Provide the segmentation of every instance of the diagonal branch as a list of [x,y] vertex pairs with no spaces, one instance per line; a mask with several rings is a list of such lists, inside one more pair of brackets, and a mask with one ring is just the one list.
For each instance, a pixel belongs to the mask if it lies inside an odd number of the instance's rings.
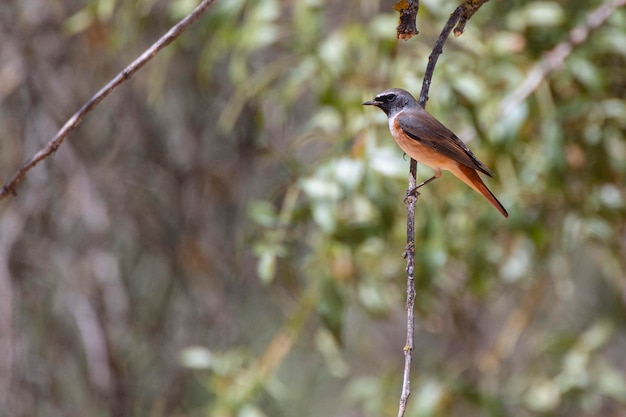
[[173,27],[156,42],[116,76],[81,107],[65,124],[50,141],[31,158],[22,165],[14,175],[0,190],[0,200],[10,195],[17,195],[16,189],[18,184],[28,171],[55,152],[66,138],[80,123],[85,116],[90,112],[106,97],[115,89],[124,82],[129,79],[161,50],[172,42],[192,24],[196,21],[199,17],[215,0],[202,0],[200,4],[188,15]]
[[439,36],[430,55],[427,67],[425,73],[419,99],[419,103],[424,109],[428,99],[428,95],[434,73],[434,70],[439,57],[443,51],[443,47],[448,38],[450,33],[459,20],[464,11],[464,5],[457,7],[450,17]]
[[604,23],[613,13],[617,8],[626,6],[626,0],[608,0],[590,13],[585,21],[572,29],[569,33],[568,39],[560,43],[550,51],[545,54],[539,62],[537,62],[529,72],[526,78],[515,90],[502,100],[498,113],[499,118],[506,115],[518,106],[535,91],[550,72],[561,67],[566,59],[573,51],[575,47],[583,43],[588,37],[592,30],[596,29]]

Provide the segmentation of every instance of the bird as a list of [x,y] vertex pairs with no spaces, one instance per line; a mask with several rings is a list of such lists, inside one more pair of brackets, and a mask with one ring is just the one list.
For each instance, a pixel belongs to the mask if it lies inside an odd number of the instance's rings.
[[410,193],[414,192],[419,188],[440,177],[443,169],[449,171],[459,179],[486,198],[506,219],[509,215],[507,211],[485,184],[477,172],[480,172],[490,177],[494,176],[490,169],[475,156],[462,140],[422,107],[410,92],[400,88],[393,88],[380,92],[372,101],[367,101],[361,104],[379,107],[387,115],[391,134],[400,148],[413,159],[433,169],[434,176],[418,185]]

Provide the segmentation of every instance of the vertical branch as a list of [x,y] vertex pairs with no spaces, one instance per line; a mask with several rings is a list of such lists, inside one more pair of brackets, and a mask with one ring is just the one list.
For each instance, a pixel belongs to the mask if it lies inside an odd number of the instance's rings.
[[[404,351],[405,360],[404,365],[402,390],[399,405],[398,417],[404,417],[410,392],[410,381],[412,358],[414,347],[414,328],[415,316],[414,309],[416,292],[414,282],[414,265],[415,245],[414,236],[415,204],[420,196],[415,188],[417,183],[416,178],[417,162],[411,158],[409,174],[407,196],[405,201],[407,205],[407,243],[403,256],[407,262],[407,299],[406,303],[407,317],[407,336]],[[439,57],[443,51],[443,46],[456,24],[455,35],[460,36],[468,20],[487,0],[467,0],[464,4],[456,8],[445,25],[430,55],[418,102],[424,108],[428,99],[428,95],[434,70]]]
[[414,257],[415,253],[414,234],[415,204],[419,197],[419,194],[416,189],[416,178],[417,162],[412,158],[410,164],[407,195],[406,199],[407,209],[407,243],[403,256],[407,262],[406,270],[407,272],[407,299],[406,303],[407,317],[407,332],[406,343],[404,349],[404,355],[405,359],[403,376],[402,391],[400,399],[398,417],[403,417],[405,412],[408,399],[410,395],[410,379],[412,359],[412,353],[414,349],[414,309],[415,299],[414,270]]

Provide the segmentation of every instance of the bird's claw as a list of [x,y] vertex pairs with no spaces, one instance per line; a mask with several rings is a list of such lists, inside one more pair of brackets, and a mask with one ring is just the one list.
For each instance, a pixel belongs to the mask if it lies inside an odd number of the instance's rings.
[[418,198],[420,194],[418,191],[418,188],[420,187],[417,187],[407,190],[406,195],[404,201],[405,204],[408,204],[411,198],[415,198],[416,199]]

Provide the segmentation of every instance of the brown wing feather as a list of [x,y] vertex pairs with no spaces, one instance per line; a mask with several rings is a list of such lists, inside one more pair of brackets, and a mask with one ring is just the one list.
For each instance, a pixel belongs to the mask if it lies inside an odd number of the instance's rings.
[[435,118],[424,110],[420,109],[401,112],[397,117],[397,123],[409,137],[434,150],[472,169],[478,170],[491,177],[492,173],[487,166],[484,165],[458,137]]

